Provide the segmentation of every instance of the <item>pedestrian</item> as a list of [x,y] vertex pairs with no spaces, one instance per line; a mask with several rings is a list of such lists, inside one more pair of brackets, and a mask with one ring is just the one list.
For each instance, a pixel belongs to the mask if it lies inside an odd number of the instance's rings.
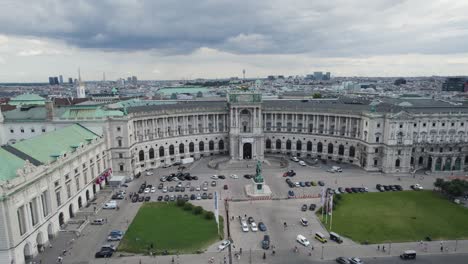
[[314,246],[312,244],[311,250],[313,251],[314,250]]
[[94,212],[96,212],[96,208],[97,209],[95,205],[94,207]]
[[382,246],[382,251],[385,252],[385,246]]
[[60,256],[58,256],[57,261],[57,263],[62,263],[63,258]]
[[378,251],[380,251],[380,245],[377,246]]
[[441,252],[443,252],[443,246],[441,246],[440,249]]
[[247,215],[245,213],[245,218],[247,218]]
[[240,255],[242,255],[242,249],[241,247],[239,251]]
[[264,251],[263,258],[264,259],[266,259],[266,253]]

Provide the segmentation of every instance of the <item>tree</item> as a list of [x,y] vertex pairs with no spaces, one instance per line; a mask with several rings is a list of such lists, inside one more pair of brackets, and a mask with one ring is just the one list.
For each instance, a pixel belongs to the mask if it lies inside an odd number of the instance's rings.
[[322,98],[322,95],[319,93],[314,93],[313,96],[314,99]]
[[211,220],[215,218],[214,213],[210,211],[206,211],[205,213],[205,217],[206,219]]
[[204,210],[203,209],[201,206],[197,206],[193,209],[193,213],[196,215],[200,215],[199,214],[203,213]]
[[173,100],[177,99],[177,93],[172,93],[171,96],[172,101]]
[[435,182],[434,181],[434,186],[437,188],[441,189],[444,183],[444,180],[440,178],[437,178]]
[[185,206],[184,204],[183,208],[185,211],[189,211],[193,210],[194,206],[190,203],[185,203]]
[[180,207],[183,207],[185,205],[185,201],[183,199],[179,199],[176,201],[176,205]]
[[203,98],[203,94],[200,90],[197,94],[197,97],[201,98],[202,96]]

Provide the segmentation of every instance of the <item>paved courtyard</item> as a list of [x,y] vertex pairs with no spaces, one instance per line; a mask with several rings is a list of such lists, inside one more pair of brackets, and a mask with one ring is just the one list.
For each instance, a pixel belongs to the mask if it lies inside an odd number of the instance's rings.
[[[301,166],[291,161],[287,168],[280,168],[278,162],[274,159],[263,164],[263,175],[272,192],[272,200],[252,201],[248,200],[244,192],[245,185],[250,184],[252,180],[244,179],[243,174],[255,174],[255,166],[248,168],[236,165],[230,169],[214,170],[207,166],[210,156],[197,161],[188,170],[192,176],[199,176],[198,181],[182,181],[183,185],[199,186],[205,181],[211,182],[210,176],[214,174],[227,176],[225,180],[217,180],[217,187],[208,187],[207,193],[219,192],[221,201],[227,198],[234,200],[229,202],[229,216],[234,216],[234,220],[229,219],[230,236],[233,241],[232,256],[227,248],[222,252],[216,251],[217,243],[209,247],[204,254],[187,256],[160,256],[152,258],[148,256],[121,256],[120,252],[113,256],[111,261],[104,259],[94,259],[94,253],[104,244],[110,244],[105,240],[109,232],[116,229],[125,231],[138,211],[142,203],[133,203],[129,200],[120,200],[119,210],[101,210],[88,219],[103,218],[108,222],[100,226],[87,225],[79,236],[69,233],[60,233],[56,239],[52,241],[52,246],[34,260],[43,263],[55,263],[58,257],[65,249],[64,263],[140,263],[170,263],[173,257],[181,263],[205,263],[212,256],[223,264],[225,256],[228,262],[232,258],[232,263],[251,263],[263,262],[262,256],[265,251],[261,249],[261,242],[264,234],[268,234],[277,253],[275,259],[291,257],[298,261],[314,259],[318,260],[334,258],[341,254],[345,255],[356,254],[360,256],[385,256],[389,253],[376,252],[375,246],[363,246],[346,239],[340,246],[331,241],[324,247],[312,238],[315,232],[327,233],[312,211],[301,212],[301,205],[315,203],[319,207],[320,198],[286,199],[289,188],[282,174],[289,169],[294,169],[298,175],[290,179],[294,181],[324,181],[327,187],[335,188],[342,187],[368,187],[370,191],[376,191],[375,184],[401,184],[406,191],[411,184],[419,183],[427,189],[432,189],[436,175],[401,176],[401,180],[396,176],[377,173],[367,173],[353,165],[339,164],[343,169],[343,173],[330,173],[326,171],[332,164],[320,164],[316,166]],[[176,168],[161,168],[155,170],[152,176],[143,175],[129,184],[127,195],[131,192],[137,192],[141,183],[145,182],[157,187],[161,176],[176,172]],[[257,223],[261,221],[267,225],[267,232],[242,232],[237,216],[253,216]],[[311,197],[320,195],[320,186],[313,187],[298,187],[293,189],[297,196]],[[468,251],[468,243],[460,241],[456,243],[446,242],[451,252]],[[312,243],[314,250],[300,246],[295,240],[298,233],[306,236]],[[214,210],[214,201],[210,199],[192,201],[193,204],[202,206],[207,210]],[[393,245],[395,254],[408,247],[417,247],[417,243],[403,245]],[[151,197],[151,201],[156,201],[157,197],[167,195],[157,188],[155,193],[144,194]],[[101,192],[99,201],[109,201],[111,192]],[[435,244],[428,244],[429,252],[437,253],[438,246],[436,241]],[[306,217],[309,221],[309,227],[303,227],[300,223],[300,217]],[[205,191],[186,191],[184,193],[174,192],[166,194],[183,194],[202,193]],[[226,218],[224,202],[220,202],[220,214]],[[243,248],[243,255],[238,259],[233,255]],[[165,182],[163,186],[175,186],[178,182]],[[295,246],[299,247],[299,253],[292,252]],[[236,174],[238,179],[230,178],[230,174]],[[265,252],[271,260],[271,250]],[[227,223],[224,230],[227,238]],[[227,184],[227,191],[222,187]],[[288,228],[283,228],[286,221]]]

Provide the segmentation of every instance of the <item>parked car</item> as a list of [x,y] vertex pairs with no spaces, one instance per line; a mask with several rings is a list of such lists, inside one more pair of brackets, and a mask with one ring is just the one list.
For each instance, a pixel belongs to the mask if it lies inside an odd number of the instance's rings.
[[230,177],[234,179],[238,179],[238,176],[235,174],[231,174]]
[[254,222],[254,218],[250,216],[249,218],[248,216],[247,222],[250,224]]
[[212,187],[215,187],[217,185],[216,181],[212,181],[211,184]]
[[299,162],[299,160],[296,156],[292,156],[291,159],[291,160],[295,162]]
[[213,175],[209,178],[214,179],[218,179],[218,175]]
[[227,178],[223,175],[218,175],[218,178],[221,179],[225,179]]
[[112,256],[114,252],[113,250],[109,249],[101,249],[101,250],[95,253],[95,258],[108,258],[112,257]]
[[288,193],[288,198],[293,198],[295,195],[293,191],[291,190],[289,190]]
[[318,181],[318,185],[321,186],[325,186],[325,183],[322,181]]
[[149,193],[150,192],[150,188],[146,187],[144,190],[144,193]]
[[99,218],[100,219],[95,219],[90,223],[93,225],[103,225],[105,223],[105,219]]
[[314,181],[312,181],[310,182],[312,186],[316,186],[318,184]]
[[262,248],[266,250],[270,248],[270,239],[269,235],[264,235],[264,237],[262,241]]
[[311,183],[307,181],[304,183],[306,185],[304,186],[311,187]]
[[297,163],[302,166],[306,166],[306,163],[303,161],[301,160]]
[[266,226],[263,222],[259,222],[258,225],[259,230],[263,232],[265,232],[267,230]]
[[162,201],[163,200],[163,196],[158,196],[157,201]]
[[196,199],[196,195],[195,194],[191,194],[190,199],[191,200],[195,200]]
[[302,187],[305,187],[305,183],[301,181],[300,183],[299,181],[299,185]]
[[246,223],[244,219],[242,222],[241,220],[241,227],[243,232],[248,232],[249,230],[247,223]]
[[336,262],[342,264],[350,264],[349,260],[347,258],[343,257],[338,257],[337,259],[336,257]]
[[231,243],[229,240],[225,240],[223,241],[222,241],[220,245],[218,247],[218,251],[221,251],[228,247]]
[[166,202],[170,200],[170,199],[169,195],[165,195],[164,197],[164,201],[166,201]]
[[161,183],[158,185],[158,189],[163,189],[164,185],[165,184]]
[[316,204],[310,204],[309,209],[310,211],[314,211],[316,208]]
[[138,201],[139,202],[143,202],[145,198],[144,196],[139,196]]
[[208,197],[207,193],[203,193],[202,195],[202,199],[207,199]]
[[251,230],[254,232],[257,232],[258,230],[258,228],[255,222],[251,222],[253,223],[250,223]]
[[364,262],[358,258],[357,257],[353,257],[348,259],[351,264],[363,264]]
[[116,209],[118,205],[117,203],[118,202],[114,200],[110,200],[110,201],[106,203],[103,205],[103,209]]
[[208,199],[213,199],[213,194],[211,193],[208,194]]
[[301,211],[307,211],[308,206],[305,204],[303,204],[301,208]]
[[302,226],[308,226],[308,220],[305,218],[301,218],[300,221]]
[[146,202],[150,201],[151,197],[150,196],[146,196],[144,201]]
[[156,187],[154,186],[150,188],[152,189],[150,191],[151,193],[155,193],[156,191]]
[[253,178],[253,175],[249,174],[245,174],[244,177],[244,178],[249,179]]

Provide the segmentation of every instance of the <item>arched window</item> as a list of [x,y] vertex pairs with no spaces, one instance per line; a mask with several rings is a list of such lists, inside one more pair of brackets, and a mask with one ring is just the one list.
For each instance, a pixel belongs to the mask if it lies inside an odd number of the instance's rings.
[[271,140],[269,139],[267,139],[265,145],[266,149],[271,149]]
[[282,144],[280,139],[277,139],[276,142],[276,149],[281,149],[281,146]]
[[344,146],[343,145],[339,145],[338,154],[338,155],[342,155],[340,156],[344,155]]
[[312,143],[313,142],[309,141],[307,143],[307,151],[312,151]]
[[351,146],[349,150],[349,156],[351,157],[355,157],[355,147],[353,146]]
[[224,142],[225,141],[221,140],[218,142],[218,146],[219,150],[224,150]]
[[175,146],[171,145],[169,147],[169,155],[174,155],[174,147]]
[[332,143],[329,143],[328,146],[328,154],[333,154],[333,150],[334,148]]
[[302,149],[302,143],[299,139],[296,143],[296,150],[301,151]]
[[205,142],[201,141],[199,143],[199,151],[204,151],[204,143]]
[[395,162],[395,167],[400,167],[400,159],[397,159]]
[[179,153],[183,154],[185,151],[185,147],[183,143],[180,143],[179,146]]
[[212,151],[214,150],[214,141],[210,140],[212,141],[209,141],[209,150]]
[[321,142],[320,141],[317,145],[317,152],[322,153],[323,151],[323,146]]
[[144,161],[144,152],[145,151],[141,150],[139,152],[139,161]]
[[292,141],[288,140],[286,142],[286,148],[287,150],[291,150],[291,142]]
[[159,156],[162,157],[165,155],[164,147],[162,145],[159,149]]
[[151,148],[149,150],[149,159],[154,159],[155,153],[154,155],[154,150],[155,149]]
[[189,151],[190,153],[194,152],[194,144],[195,143],[191,142],[189,144]]

